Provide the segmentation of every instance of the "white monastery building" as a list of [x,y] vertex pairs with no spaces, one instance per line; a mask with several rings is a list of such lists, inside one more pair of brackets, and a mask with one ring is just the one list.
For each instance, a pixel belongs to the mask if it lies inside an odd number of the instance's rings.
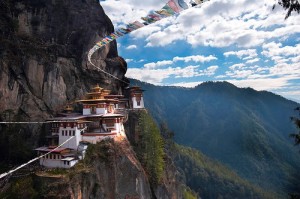
[[[73,112],[73,108],[69,105],[67,105],[63,113],[60,113],[58,117],[49,119],[51,125],[50,130],[51,135],[47,136],[48,142],[48,146],[40,147],[35,150],[41,155],[51,152],[51,153],[40,159],[40,165],[50,168],[69,168],[75,165],[80,160],[84,158],[85,152],[89,144],[95,144],[106,138],[113,138],[117,136],[121,136],[126,137],[125,131],[123,126],[126,109],[139,109],[144,108],[143,94],[143,90],[136,86],[128,89],[130,99],[126,99],[123,95],[110,95],[110,90],[106,90],[98,86],[92,88],[92,92],[86,94],[84,99],[78,100],[78,103],[82,104],[82,114]],[[61,146],[58,149],[57,146]]]

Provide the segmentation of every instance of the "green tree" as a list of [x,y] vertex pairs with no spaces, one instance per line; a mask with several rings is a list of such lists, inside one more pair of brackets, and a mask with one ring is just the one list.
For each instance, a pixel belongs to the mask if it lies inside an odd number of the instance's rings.
[[[300,145],[300,117],[294,117],[291,117],[291,119],[295,125],[297,129],[298,132],[290,134],[290,138],[291,136],[294,140],[294,144],[296,145]],[[300,194],[298,193],[291,193],[289,194],[290,198],[291,199],[300,199]],[[300,116],[300,107],[295,108],[295,112],[296,110],[299,114],[299,116]]]
[[[285,18],[286,19],[290,16],[293,11],[298,13],[299,15],[300,11],[300,4],[299,0],[278,0],[278,4],[284,8],[284,9],[288,11],[287,12]],[[274,10],[275,6],[275,4],[273,8]]]
[[150,115],[144,112],[141,112],[139,118],[139,123],[138,123],[140,135],[140,140],[136,148],[136,152],[138,157],[145,168],[150,178],[150,181],[153,185],[158,184],[162,176],[164,168],[164,147],[163,140],[160,134],[159,128]]
[[[296,127],[298,131],[298,132],[291,134],[290,135],[294,140],[295,145],[299,145],[300,143],[300,118],[298,117],[291,117],[291,119],[296,126]],[[299,112],[299,117],[300,115],[300,107],[298,107],[294,110]]]

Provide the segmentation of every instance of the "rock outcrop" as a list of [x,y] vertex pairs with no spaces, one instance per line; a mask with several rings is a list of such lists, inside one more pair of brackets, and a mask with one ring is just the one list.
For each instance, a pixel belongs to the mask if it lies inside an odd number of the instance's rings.
[[112,199],[117,198],[144,199],[148,199],[152,198],[151,195],[149,183],[143,168],[140,163],[136,158],[132,150],[130,145],[126,139],[118,141],[107,141],[98,145],[101,149],[101,153],[96,153],[89,157],[93,159],[89,160],[92,166],[92,172],[86,173],[81,172],[75,175],[72,179],[71,185],[72,189],[71,194],[73,198],[87,198]]

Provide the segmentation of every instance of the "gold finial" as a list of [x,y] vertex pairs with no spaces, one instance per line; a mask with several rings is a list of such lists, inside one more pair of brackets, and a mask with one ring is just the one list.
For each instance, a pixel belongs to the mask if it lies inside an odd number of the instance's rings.
[[73,111],[74,109],[73,108],[70,104],[68,104],[66,105],[64,110],[68,113],[74,112]]

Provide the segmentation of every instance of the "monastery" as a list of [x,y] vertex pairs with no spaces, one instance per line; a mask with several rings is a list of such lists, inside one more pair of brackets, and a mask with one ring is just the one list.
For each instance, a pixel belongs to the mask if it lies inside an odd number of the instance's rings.
[[[50,168],[69,168],[75,165],[80,160],[84,158],[89,143],[90,144],[95,144],[104,139],[120,136],[126,137],[123,124],[126,116],[126,110],[144,109],[143,90],[141,88],[136,86],[126,89],[126,98],[122,95],[110,95],[110,90],[103,89],[98,85],[91,90],[91,92],[86,94],[85,98],[77,101],[82,107],[82,113],[74,113],[73,108],[69,105],[67,105],[64,111],[57,117],[49,119],[50,125],[50,136],[47,136],[48,146],[45,146],[35,149],[38,153],[39,156],[47,153],[52,152],[40,159],[40,165]],[[57,146],[61,146],[58,149]]]

